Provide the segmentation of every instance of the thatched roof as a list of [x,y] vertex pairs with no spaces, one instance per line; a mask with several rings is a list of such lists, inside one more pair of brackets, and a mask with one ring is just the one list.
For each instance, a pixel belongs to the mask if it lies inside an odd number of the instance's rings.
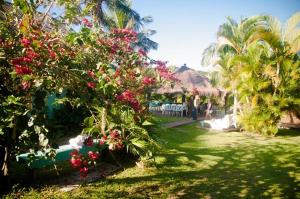
[[178,93],[193,92],[194,88],[198,90],[200,95],[218,95],[220,94],[220,90],[212,87],[208,78],[202,75],[198,72],[190,68],[189,68],[185,65],[183,65],[175,71],[174,75],[179,81],[180,82],[176,82],[173,88],[170,86],[164,86],[158,89],[157,93],[161,94],[168,93]]

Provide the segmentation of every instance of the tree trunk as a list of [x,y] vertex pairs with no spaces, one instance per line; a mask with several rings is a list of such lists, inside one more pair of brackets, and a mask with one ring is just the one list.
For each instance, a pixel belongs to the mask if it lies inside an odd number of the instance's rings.
[[234,99],[233,112],[233,124],[235,127],[236,129],[237,125],[237,103],[238,105],[237,96],[237,91],[235,90],[233,91],[234,95]]
[[106,131],[105,133],[106,127],[106,123],[107,109],[108,108],[104,107],[101,115],[101,133],[104,135],[106,135]]
[[103,17],[103,10],[102,5],[104,0],[96,0],[96,7],[93,12],[93,17],[95,22],[97,22],[99,26],[101,26]]

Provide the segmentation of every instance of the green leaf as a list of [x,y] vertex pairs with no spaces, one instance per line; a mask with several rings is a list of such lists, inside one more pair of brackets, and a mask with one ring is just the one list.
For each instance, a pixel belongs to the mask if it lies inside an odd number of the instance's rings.
[[146,120],[142,123],[142,126],[149,126],[154,125],[154,124]]

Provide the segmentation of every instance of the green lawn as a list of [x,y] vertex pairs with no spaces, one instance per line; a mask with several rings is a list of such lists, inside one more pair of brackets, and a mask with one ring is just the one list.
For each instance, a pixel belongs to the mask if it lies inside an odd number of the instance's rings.
[[169,130],[161,134],[161,137],[168,141],[167,148],[156,158],[157,166],[144,169],[140,169],[134,166],[130,166],[125,170],[104,180],[100,180],[94,183],[88,185],[84,185],[68,193],[62,193],[58,191],[56,187],[50,187],[39,190],[35,189],[24,193],[24,198],[51,198],[55,197],[62,198],[169,198],[271,198],[300,198],[300,133],[295,131],[282,132],[280,136],[271,138],[271,137],[252,136],[235,132],[228,133],[210,132],[199,128],[197,123]]
[[183,117],[175,117],[167,116],[159,115],[155,115],[156,120],[163,124],[173,122],[185,120],[187,120],[191,118]]

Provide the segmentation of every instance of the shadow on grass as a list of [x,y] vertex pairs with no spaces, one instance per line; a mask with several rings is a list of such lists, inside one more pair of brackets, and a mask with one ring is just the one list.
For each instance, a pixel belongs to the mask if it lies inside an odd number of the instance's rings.
[[[300,162],[300,152],[298,142],[287,142],[276,139],[258,140],[240,135],[235,134],[231,136],[239,137],[222,145],[205,145],[205,143],[211,139],[222,139],[223,134],[211,133],[199,129],[195,129],[195,125],[191,125],[185,129],[179,129],[170,131],[162,136],[169,140],[168,150],[157,156],[158,165],[155,171],[145,171],[143,175],[128,175],[118,178],[110,178],[105,181],[95,185],[96,187],[87,189],[88,193],[94,195],[98,195],[100,190],[96,188],[105,185],[106,192],[100,191],[107,197],[119,197],[142,198],[148,197],[161,198],[271,198],[275,197],[284,198],[298,198],[300,190],[299,168]],[[231,135],[226,134],[230,139]]]
[[[300,136],[296,136],[297,132],[281,131],[279,135],[273,138],[246,136],[240,133],[225,133],[209,132],[198,128],[197,124],[193,124],[174,129],[168,129],[159,136],[168,141],[166,150],[156,156],[156,168],[151,168],[139,169],[129,164],[126,170],[104,180],[100,180],[90,185],[85,185],[68,193],[60,193],[56,192],[56,197],[91,198],[202,198],[296,198],[300,198],[300,145],[299,147]],[[53,196],[53,192],[49,191],[44,191],[42,197]],[[27,198],[36,197],[37,191],[27,194]]]
[[278,136],[289,137],[300,136],[300,129],[290,128],[292,129],[279,129],[278,133],[275,135]]

